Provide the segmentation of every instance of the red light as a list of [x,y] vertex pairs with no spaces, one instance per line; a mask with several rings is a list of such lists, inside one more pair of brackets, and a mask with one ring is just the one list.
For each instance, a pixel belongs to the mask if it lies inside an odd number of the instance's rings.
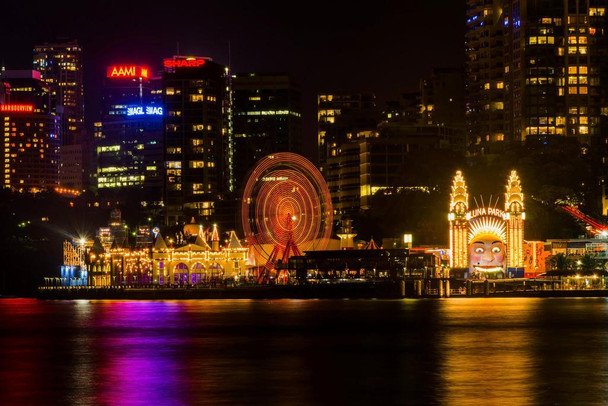
[[191,68],[203,66],[206,62],[205,59],[199,58],[192,59],[164,59],[164,68]]
[[115,65],[107,68],[107,78],[149,78],[149,69],[146,67],[140,67],[133,65]]
[[33,105],[29,104],[2,104],[4,105],[0,105],[0,112],[22,113],[32,113],[33,111]]

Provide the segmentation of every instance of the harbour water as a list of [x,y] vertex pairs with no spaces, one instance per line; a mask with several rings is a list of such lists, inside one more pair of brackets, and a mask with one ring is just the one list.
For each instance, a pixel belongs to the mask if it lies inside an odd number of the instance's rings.
[[459,298],[451,299],[355,300],[201,300],[163,301],[47,301],[32,299],[0,299],[0,405],[117,405],[258,404],[302,405],[335,404],[446,404],[453,405],[482,404],[545,405],[600,404],[608,402],[608,301],[604,298]]

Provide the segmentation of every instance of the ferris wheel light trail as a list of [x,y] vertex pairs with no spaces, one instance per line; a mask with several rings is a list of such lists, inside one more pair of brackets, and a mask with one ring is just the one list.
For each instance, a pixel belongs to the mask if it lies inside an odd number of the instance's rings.
[[331,200],[327,186],[321,174],[313,164],[302,156],[291,153],[276,153],[261,159],[252,172],[245,187],[242,202],[242,223],[245,236],[263,258],[269,259],[270,254],[267,247],[274,246],[284,249],[291,239],[302,251],[326,248],[330,238],[333,218]]

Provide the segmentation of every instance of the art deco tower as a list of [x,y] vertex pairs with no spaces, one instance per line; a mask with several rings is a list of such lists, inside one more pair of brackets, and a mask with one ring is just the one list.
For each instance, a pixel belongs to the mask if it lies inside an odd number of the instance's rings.
[[523,255],[524,223],[525,218],[524,205],[524,196],[522,190],[521,183],[516,171],[512,170],[507,183],[505,197],[505,206],[507,229],[507,268],[523,267],[524,262]]
[[467,187],[461,171],[457,171],[456,175],[453,180],[452,191],[450,197],[450,209],[448,217],[449,221],[451,258],[450,263],[450,268],[468,268],[468,260],[467,256],[468,250],[468,221],[467,217],[468,207],[468,196]]

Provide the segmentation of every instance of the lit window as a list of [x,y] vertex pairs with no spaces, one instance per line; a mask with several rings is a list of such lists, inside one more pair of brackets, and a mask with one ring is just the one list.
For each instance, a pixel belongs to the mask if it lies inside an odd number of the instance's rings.
[[205,162],[203,161],[189,161],[189,167],[192,168],[204,168],[205,166]]

